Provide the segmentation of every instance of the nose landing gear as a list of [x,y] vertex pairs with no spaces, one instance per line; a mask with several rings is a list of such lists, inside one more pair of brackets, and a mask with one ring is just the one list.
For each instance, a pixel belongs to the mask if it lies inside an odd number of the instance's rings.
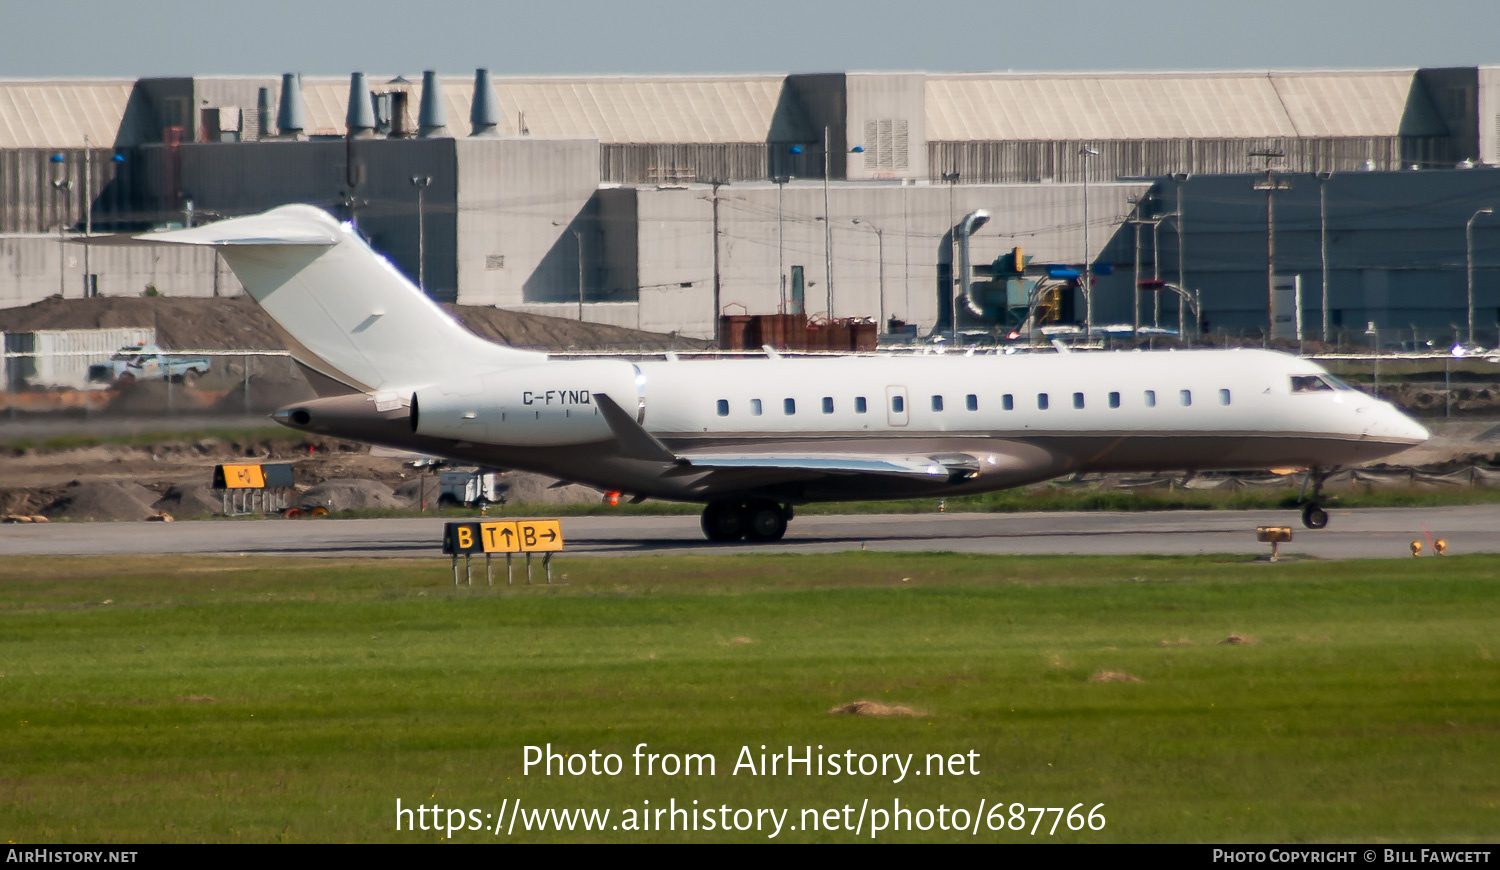
[[743,539],[752,542],[769,542],[779,540],[784,536],[788,523],[792,516],[792,508],[762,498],[743,501],[721,501],[710,503],[703,512],[701,522],[706,537],[713,542],[728,542]]
[[[1301,521],[1307,529],[1318,530],[1326,527],[1329,520],[1328,514],[1322,506],[1322,497],[1321,490],[1323,485],[1336,469],[1325,470],[1315,466],[1310,468],[1299,493],[1299,500],[1302,504],[1301,511]],[[1307,496],[1308,482],[1312,483],[1312,494]]]

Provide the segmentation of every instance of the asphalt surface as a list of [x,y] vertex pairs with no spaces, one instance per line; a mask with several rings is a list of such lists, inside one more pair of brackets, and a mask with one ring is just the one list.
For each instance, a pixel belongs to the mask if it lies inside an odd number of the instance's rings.
[[[774,544],[711,545],[704,540],[696,516],[563,518],[566,554],[600,556],[675,553],[838,552],[853,550],[1006,554],[1269,554],[1269,545],[1256,542],[1257,525],[1291,526],[1295,539],[1281,546],[1281,554],[1325,559],[1410,558],[1409,543],[1418,539],[1429,554],[1428,537],[1446,539],[1449,553],[1500,552],[1500,504],[1441,508],[1331,510],[1328,529],[1304,530],[1295,511],[1194,511],[1139,513],[1063,513],[810,516],[794,519],[784,540]],[[234,554],[239,555],[339,557],[440,557],[443,520],[423,518],[348,520],[314,519],[237,521],[19,524],[0,526],[0,579],[4,580],[4,556],[50,555]]]

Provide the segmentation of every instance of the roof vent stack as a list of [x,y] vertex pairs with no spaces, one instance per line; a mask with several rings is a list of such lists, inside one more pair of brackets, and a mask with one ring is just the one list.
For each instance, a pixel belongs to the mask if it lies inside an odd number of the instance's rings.
[[447,130],[446,111],[440,81],[436,72],[431,69],[423,72],[423,88],[421,98],[419,116],[419,138],[443,138],[451,136]]
[[498,137],[499,109],[498,101],[489,69],[476,69],[475,85],[470,115],[471,129],[471,137]]
[[361,72],[353,72],[351,78],[346,119],[347,133],[350,138],[370,138],[374,136],[375,120],[374,109],[365,75]]
[[260,87],[258,91],[255,139],[262,139],[271,137],[272,102],[271,87]]
[[278,132],[282,138],[299,139],[305,138],[305,113],[302,96],[300,74],[286,72],[282,77],[281,93],[277,119]]

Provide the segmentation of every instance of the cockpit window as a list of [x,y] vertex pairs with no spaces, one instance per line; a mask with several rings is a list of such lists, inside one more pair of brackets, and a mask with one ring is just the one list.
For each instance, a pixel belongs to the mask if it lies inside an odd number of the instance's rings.
[[1323,376],[1313,375],[1294,376],[1291,379],[1291,392],[1296,393],[1301,393],[1325,391],[1331,391],[1335,388]]

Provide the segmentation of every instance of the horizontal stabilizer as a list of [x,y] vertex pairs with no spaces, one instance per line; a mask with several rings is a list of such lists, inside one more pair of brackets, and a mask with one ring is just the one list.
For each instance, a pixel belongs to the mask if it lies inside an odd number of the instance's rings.
[[205,246],[215,248],[245,288],[276,324],[278,333],[298,363],[317,375],[310,379],[321,396],[344,391],[409,393],[414,388],[449,382],[458,377],[545,362],[544,354],[505,347],[485,340],[461,326],[385,258],[371,249],[352,224],[342,224],[323,210],[307,205],[287,205],[265,212],[190,228],[137,235],[131,241],[136,244]]

